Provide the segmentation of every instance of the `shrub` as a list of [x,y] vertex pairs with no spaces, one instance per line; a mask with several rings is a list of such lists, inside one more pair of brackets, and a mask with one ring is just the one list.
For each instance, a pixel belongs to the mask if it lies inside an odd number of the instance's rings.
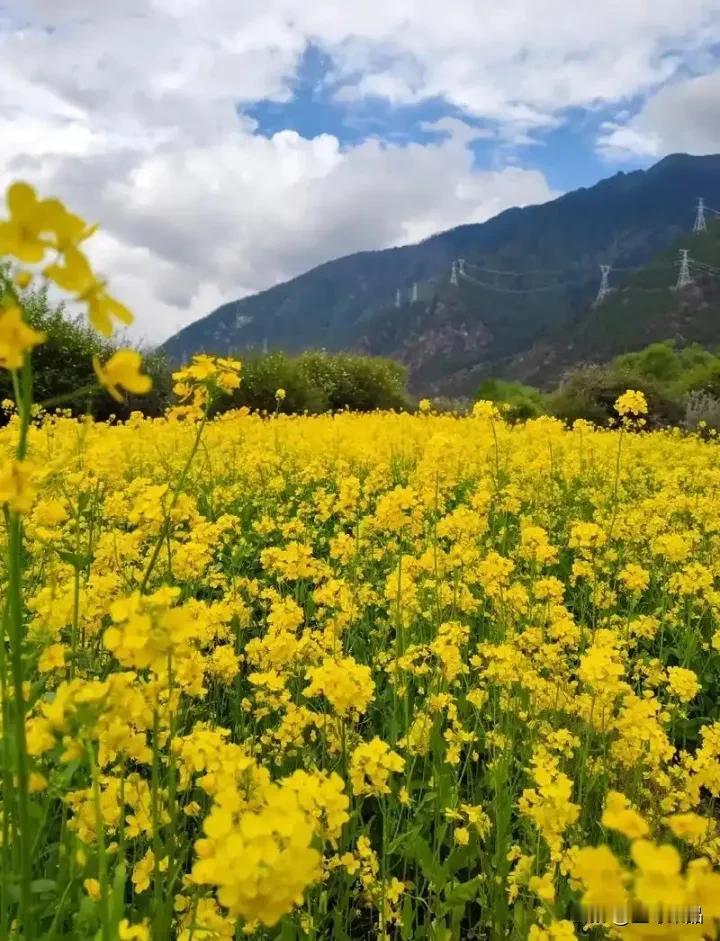
[[321,391],[313,387],[299,369],[297,359],[289,356],[283,352],[277,351],[262,355],[251,355],[243,360],[242,383],[225,407],[230,408],[246,407],[254,410],[272,412],[277,408],[276,391],[283,388],[286,394],[285,398],[280,404],[280,410],[289,413],[316,412],[324,410],[324,398]]
[[687,430],[695,432],[705,429],[709,430],[720,431],[720,399],[703,391],[692,391],[687,396],[685,402],[685,416],[684,425]]
[[[403,366],[388,359],[342,353],[308,352],[295,357],[279,351],[244,359],[242,384],[226,407],[235,408],[244,406],[256,410],[274,411],[277,407],[285,413],[315,413],[346,408],[355,411],[406,409],[410,407],[406,386],[407,371]],[[275,392],[280,388],[285,389],[285,397],[278,405]]]
[[407,367],[387,358],[365,356],[345,353],[329,354],[322,352],[309,352],[301,355],[298,360],[299,369],[313,387],[322,391],[326,399],[327,407],[333,410],[347,408],[358,411],[387,410],[391,409],[402,410],[410,408],[410,403],[406,388],[407,378]]
[[[69,317],[61,305],[51,305],[45,289],[25,291],[23,298],[24,317],[30,325],[46,334],[47,340],[31,352],[35,401],[52,409],[54,405],[69,410],[76,415],[88,413],[98,420],[105,420],[112,415],[125,419],[135,410],[152,417],[162,415],[170,400],[172,381],[169,365],[163,353],[157,351],[143,352],[143,370],[151,376],[153,383],[151,392],[141,396],[129,395],[124,402],[118,403],[103,389],[98,386],[92,363],[94,356],[105,362],[121,344],[104,339],[82,319]],[[11,375],[3,369],[0,373],[0,398],[14,398]],[[5,273],[0,271],[0,287]]]
[[536,388],[519,383],[497,379],[488,379],[481,384],[475,396],[476,400],[485,400],[505,405],[504,414],[507,420],[514,422],[537,417],[544,413],[545,409],[542,393]]
[[629,388],[643,392],[648,402],[647,424],[650,428],[679,424],[685,415],[682,403],[670,395],[661,385],[631,371],[611,365],[607,366],[589,365],[570,371],[555,392],[549,396],[548,403],[551,414],[570,423],[581,418],[597,424],[607,424],[609,420],[617,417],[614,407],[615,400]]
[[441,395],[430,399],[431,405],[431,411],[438,414],[446,414],[462,416],[467,414],[471,411],[472,403],[468,398],[458,398]]

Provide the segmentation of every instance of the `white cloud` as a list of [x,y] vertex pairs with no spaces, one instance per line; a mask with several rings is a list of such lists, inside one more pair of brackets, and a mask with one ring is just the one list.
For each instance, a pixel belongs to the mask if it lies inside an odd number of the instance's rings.
[[609,157],[618,159],[640,156],[656,157],[671,152],[684,152],[701,155],[720,152],[720,70],[711,73],[675,83],[663,88],[646,102],[638,114],[624,123],[609,123],[602,130],[599,142],[600,149]]
[[[444,5],[432,0],[348,0],[344,5],[328,0],[144,0],[14,0],[0,19],[0,185],[20,175],[59,195],[105,229],[93,252],[116,291],[138,310],[138,334],[157,340],[227,299],[269,286],[328,258],[359,249],[398,244],[462,222],[480,221],[511,205],[541,201],[553,195],[542,174],[507,163],[491,172],[475,168],[468,145],[480,135],[522,141],[561,122],[565,108],[628,100],[667,81],[689,55],[704,55],[720,34],[717,0],[685,0],[680,26],[671,0],[643,4],[617,0],[457,0]],[[288,100],[302,56],[311,42],[331,57],[327,81],[339,100],[378,95],[400,105],[438,97],[469,119],[446,118],[434,125],[438,139],[424,145],[385,144],[371,140],[346,148],[331,133],[305,139],[291,129],[267,138],[242,113],[243,105],[263,99]],[[632,133],[646,141],[648,131],[630,126],[607,128],[606,137]]]

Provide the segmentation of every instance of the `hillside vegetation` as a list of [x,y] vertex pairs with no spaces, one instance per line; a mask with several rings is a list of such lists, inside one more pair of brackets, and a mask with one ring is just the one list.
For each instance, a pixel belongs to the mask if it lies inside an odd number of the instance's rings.
[[507,419],[516,421],[544,414],[560,418],[569,423],[581,418],[603,426],[616,418],[614,404],[618,396],[628,388],[643,392],[648,404],[647,424],[656,427],[681,426],[693,431],[703,427],[720,431],[720,350],[711,351],[696,344],[680,348],[672,341],[652,343],[642,350],[621,355],[606,363],[585,365],[569,370],[559,384],[547,393],[534,387],[508,380],[488,380],[481,384],[476,393],[476,399],[492,401],[502,406]]
[[[487,379],[476,388],[475,398],[502,403],[507,418],[514,421],[550,414],[571,422],[580,417],[603,425],[614,415],[613,402],[627,387],[644,391],[650,406],[649,420],[655,425],[684,424],[695,429],[699,420],[720,429],[720,360],[715,353],[696,344],[684,347],[669,339],[603,363],[585,364],[567,371],[561,381],[548,391],[511,380]],[[386,358],[310,351],[294,356],[277,351],[266,354],[250,353],[243,363],[243,384],[214,405],[214,412],[242,407],[265,413],[316,414],[332,410],[372,411],[376,409],[413,410],[417,401],[407,390],[407,367]],[[174,403],[172,369],[163,352],[145,353],[145,367],[153,380],[152,392],[143,396],[128,394],[118,403],[97,385],[91,358],[109,359],[118,343],[104,339],[79,320],[68,319],[61,308],[51,306],[42,290],[27,292],[24,301],[28,322],[45,333],[47,340],[31,352],[36,400],[51,411],[61,407],[76,415],[90,414],[99,420],[127,418],[134,410],[152,418],[161,415]],[[467,411],[471,399],[448,400],[438,396],[432,400],[436,409]],[[0,371],[0,398],[13,398],[10,374]],[[718,244],[717,229],[702,240],[710,247],[704,256],[711,260]],[[609,300],[607,314],[614,317],[623,304],[619,297]],[[626,289],[632,298],[639,289],[636,283]],[[597,316],[606,316],[604,305]]]
[[[720,207],[720,156],[695,157],[674,154],[648,170],[618,175],[543,205],[509,210],[482,224],[464,225],[411,246],[355,254],[326,263],[288,282],[225,305],[179,332],[164,345],[169,356],[178,363],[198,352],[234,354],[244,358],[248,350],[267,348],[297,353],[306,349],[349,350],[394,358],[408,366],[410,387],[416,394],[470,394],[484,378],[496,375],[524,378],[512,373],[511,362],[551,337],[552,355],[563,349],[566,331],[580,318],[592,318],[591,305],[598,286],[600,264],[630,267],[648,264],[691,228],[697,194],[704,194],[710,206]],[[451,261],[460,258],[489,271],[520,272],[512,276],[484,274],[482,284],[461,278],[457,286],[450,283]],[[638,348],[651,340],[676,335],[672,328],[657,336],[638,335],[633,342]],[[559,379],[562,368],[543,379],[549,382]],[[395,307],[397,289],[401,291],[401,306]],[[412,288],[416,283],[418,299],[412,303]]]
[[[709,347],[720,343],[720,219],[713,217],[708,220],[708,231],[699,234],[685,233],[665,251],[654,257],[649,265],[636,272],[611,274],[615,289],[598,306],[585,311],[561,331],[552,332],[542,338],[533,349],[509,361],[500,373],[531,383],[547,386],[557,381],[564,369],[585,362],[602,363],[626,351],[639,350],[653,342],[671,340],[680,346],[696,343]],[[674,290],[678,275],[681,248],[689,251],[693,283],[679,291]]]

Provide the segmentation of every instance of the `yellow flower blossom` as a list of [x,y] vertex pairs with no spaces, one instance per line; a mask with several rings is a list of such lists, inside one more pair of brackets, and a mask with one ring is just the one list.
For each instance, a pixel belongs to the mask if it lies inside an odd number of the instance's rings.
[[93,366],[99,382],[118,401],[123,401],[123,396],[121,390],[135,394],[145,394],[152,388],[152,381],[149,376],[141,373],[142,357],[137,351],[129,349],[122,349],[115,352],[105,364],[101,364],[97,357],[93,357]]
[[622,416],[641,416],[647,414],[648,410],[648,405],[644,393],[634,390],[628,390],[620,396],[619,396],[615,403],[615,410]]
[[0,308],[0,366],[13,370],[19,369],[23,364],[26,354],[36,346],[44,342],[46,338],[45,333],[34,329],[23,321],[20,308],[16,306],[11,306],[4,309]]
[[24,513],[31,509],[37,492],[35,482],[36,473],[34,468],[26,461],[9,461],[0,466],[0,503],[5,503],[15,512]]

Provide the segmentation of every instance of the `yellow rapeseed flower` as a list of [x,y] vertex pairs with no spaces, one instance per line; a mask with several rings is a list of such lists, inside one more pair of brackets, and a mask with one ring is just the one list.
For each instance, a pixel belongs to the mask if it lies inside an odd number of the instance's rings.
[[0,254],[12,255],[20,261],[29,264],[34,264],[42,261],[48,248],[48,240],[42,236],[45,229],[45,221],[43,215],[43,207],[33,187],[23,182],[16,182],[9,187],[6,198],[10,217],[5,221],[0,221]]
[[64,253],[64,264],[52,264],[45,271],[46,276],[64,290],[73,294],[76,300],[87,307],[89,319],[94,327],[105,336],[110,336],[113,331],[113,320],[117,320],[126,325],[133,323],[133,316],[129,310],[105,291],[106,283],[95,276],[85,255],[77,248],[71,247]]
[[634,390],[628,390],[619,396],[615,402],[615,409],[620,416],[639,416],[646,415],[648,411],[648,404],[645,396],[643,392]]
[[20,513],[27,512],[33,504],[36,494],[35,477],[34,468],[26,461],[13,460],[0,465],[0,503],[7,503],[12,511]]
[[603,826],[622,833],[631,839],[636,839],[646,836],[649,832],[649,826],[643,818],[631,805],[626,796],[619,792],[609,790],[601,820]]
[[93,367],[101,385],[107,389],[112,397],[118,401],[123,401],[122,390],[135,394],[146,394],[152,387],[152,379],[147,375],[140,372],[142,357],[137,351],[130,349],[122,349],[115,352],[105,364],[101,364],[97,356],[93,357]]
[[22,367],[26,353],[45,341],[46,334],[33,328],[24,322],[20,308],[15,305],[0,310],[0,365],[13,371]]

